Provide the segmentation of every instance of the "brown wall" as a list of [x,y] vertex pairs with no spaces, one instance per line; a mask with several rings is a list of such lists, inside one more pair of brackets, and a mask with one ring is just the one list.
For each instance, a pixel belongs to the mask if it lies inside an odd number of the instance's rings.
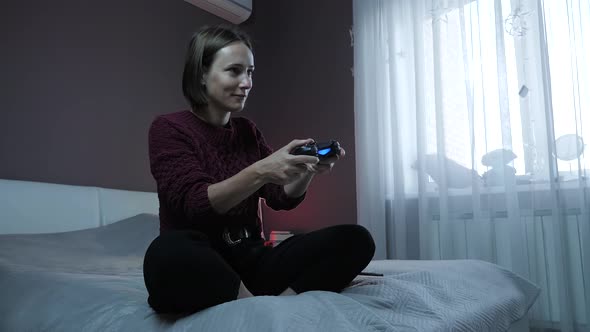
[[254,37],[256,73],[251,98],[244,115],[254,119],[274,148],[280,148],[295,138],[313,138],[317,141],[337,139],[347,151],[346,157],[337,164],[332,173],[315,178],[305,200],[297,209],[286,212],[276,212],[265,208],[265,229],[306,231],[341,223],[356,223],[356,192],[354,139],[353,78],[351,72],[353,57],[349,30],[352,26],[352,1],[332,0],[297,1],[286,0],[256,1],[255,14],[245,25]]
[[52,1],[33,0],[2,5],[0,18],[0,178],[15,179],[151,191],[156,188],[149,172],[147,152],[147,129],[155,114],[170,112],[185,107],[179,78],[181,74],[186,43],[193,31],[203,24],[222,21],[183,1],[153,0],[104,0],[100,1],[60,0]]
[[[186,108],[180,87],[180,80],[186,43],[194,31],[202,25],[223,21],[183,1],[156,0],[48,1],[32,0],[3,6],[0,18],[0,178],[96,186],[134,190],[155,191],[155,184],[149,172],[146,141],[149,124],[155,115]],[[356,222],[353,103],[352,52],[348,31],[352,23],[352,1],[330,0],[299,1],[279,0],[267,1],[255,0],[253,17],[242,26],[253,35],[256,63],[255,86],[244,115],[256,121],[271,145],[277,149],[295,138],[313,137],[317,140],[338,139],[347,150],[347,157],[329,174],[315,180],[304,204],[294,211],[278,213],[264,211],[267,227],[307,231],[332,224]]]

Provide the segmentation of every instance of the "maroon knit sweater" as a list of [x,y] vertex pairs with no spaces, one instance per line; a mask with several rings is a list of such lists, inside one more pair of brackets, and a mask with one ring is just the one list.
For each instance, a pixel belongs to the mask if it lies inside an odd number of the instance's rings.
[[272,149],[266,143],[262,134],[251,120],[244,118],[232,118],[225,127],[217,127],[204,122],[188,110],[159,116],[154,120],[149,131],[149,152],[151,171],[156,181],[160,207],[160,230],[179,229],[194,229],[208,232],[227,225],[244,225],[259,226],[258,213],[258,197],[265,197],[267,205],[276,210],[293,208],[303,201],[305,195],[298,198],[290,198],[285,194],[282,185],[267,184],[224,214],[219,214],[213,210],[208,197],[208,186],[229,178],[248,166],[272,153]]

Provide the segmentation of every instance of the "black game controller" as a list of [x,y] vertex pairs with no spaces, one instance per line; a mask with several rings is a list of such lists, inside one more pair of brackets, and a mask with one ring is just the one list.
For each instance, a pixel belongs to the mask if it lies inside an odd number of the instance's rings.
[[334,140],[329,141],[331,142],[315,143],[311,143],[295,148],[290,154],[297,155],[304,155],[315,156],[319,158],[320,162],[331,157],[336,156],[340,154],[340,143]]

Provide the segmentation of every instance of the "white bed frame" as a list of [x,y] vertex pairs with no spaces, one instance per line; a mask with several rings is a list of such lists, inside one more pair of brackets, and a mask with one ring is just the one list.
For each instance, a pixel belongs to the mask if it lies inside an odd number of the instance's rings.
[[0,179],[0,234],[53,233],[92,228],[105,225],[142,213],[158,214],[159,205],[156,193],[110,189],[95,187],[77,186],[26,181],[4,180]]

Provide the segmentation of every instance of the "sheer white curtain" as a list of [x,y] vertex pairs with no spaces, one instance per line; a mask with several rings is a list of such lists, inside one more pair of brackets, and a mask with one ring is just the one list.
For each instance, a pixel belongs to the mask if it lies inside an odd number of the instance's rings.
[[358,221],[372,231],[377,242],[377,258],[415,259],[481,259],[504,266],[539,285],[543,291],[531,312],[532,326],[570,331],[590,331],[590,159],[586,145],[590,140],[590,0],[354,0],[354,59]]

